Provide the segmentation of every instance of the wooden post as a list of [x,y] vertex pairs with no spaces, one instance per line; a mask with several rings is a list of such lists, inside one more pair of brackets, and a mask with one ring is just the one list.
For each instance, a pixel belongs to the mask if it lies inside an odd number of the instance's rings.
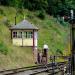
[[39,62],[37,60],[38,49],[37,48],[37,34],[36,30],[33,30],[33,54],[35,62]]
[[33,50],[34,52],[35,44],[34,33],[34,29],[33,31]]
[[53,57],[52,60],[52,75],[54,75],[54,68]]
[[23,46],[23,32],[21,33],[22,41],[22,48]]
[[37,61],[36,54],[37,56],[35,46],[35,42],[34,35],[35,37],[34,33],[34,29],[33,31],[33,58],[35,63],[37,63]]

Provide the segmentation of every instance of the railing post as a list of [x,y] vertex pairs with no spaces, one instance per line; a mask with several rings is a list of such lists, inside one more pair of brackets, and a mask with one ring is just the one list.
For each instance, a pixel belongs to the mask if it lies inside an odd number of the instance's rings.
[[53,64],[54,60],[52,57],[52,75],[54,75],[54,62]]
[[64,69],[65,68],[61,67],[61,75],[64,75]]
[[54,75],[54,71],[55,63],[55,56],[51,56],[50,58],[52,65],[52,75]]
[[71,75],[71,57],[69,57],[68,60],[68,74]]
[[52,69],[52,74],[54,75],[53,64],[53,56],[50,56],[51,65]]
[[55,55],[54,57],[54,66],[55,64]]
[[64,70],[64,75],[66,75],[66,71],[67,69],[65,65]]

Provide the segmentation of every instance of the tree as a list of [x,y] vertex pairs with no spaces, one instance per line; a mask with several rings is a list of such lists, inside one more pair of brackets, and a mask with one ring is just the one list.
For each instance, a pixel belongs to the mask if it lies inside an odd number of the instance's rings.
[[0,4],[3,5],[9,5],[9,0],[0,0]]
[[47,4],[48,6],[47,0],[24,0],[24,7],[29,9],[30,10],[40,10],[42,9],[46,10],[47,8]]
[[12,6],[18,8],[22,8],[23,7],[30,10],[34,11],[39,10],[41,11],[42,10],[46,11],[47,13],[54,16],[61,15],[61,16],[66,15],[69,13],[69,9],[73,8],[74,10],[75,8],[75,0],[0,0],[0,4],[3,5]]
[[55,15],[53,16],[60,15],[61,16],[68,15],[70,7],[71,8],[72,7],[70,3],[71,3],[70,0],[48,0],[48,13],[51,15]]

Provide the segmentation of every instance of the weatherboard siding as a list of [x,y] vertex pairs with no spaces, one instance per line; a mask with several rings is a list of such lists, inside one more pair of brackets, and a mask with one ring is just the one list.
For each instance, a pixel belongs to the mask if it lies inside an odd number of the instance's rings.
[[24,39],[23,41],[23,45],[26,46],[33,46],[33,39]]
[[19,46],[22,46],[22,39],[20,38],[14,38],[12,39],[13,45]]
[[[12,30],[12,42],[14,46],[33,46],[33,38],[25,38],[23,37],[23,33],[25,31],[25,32],[33,32],[33,30]],[[21,38],[18,38],[18,37],[13,37],[13,32],[19,32],[19,31],[22,32],[22,37]],[[37,31],[34,31],[34,46],[36,46],[37,47]],[[23,37],[23,38],[22,37]]]
[[13,45],[20,46],[33,46],[33,39],[26,39],[18,38],[14,38],[12,39]]

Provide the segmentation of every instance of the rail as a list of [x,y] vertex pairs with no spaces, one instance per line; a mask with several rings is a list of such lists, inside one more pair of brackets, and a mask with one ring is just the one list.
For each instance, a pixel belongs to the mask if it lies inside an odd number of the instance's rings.
[[55,64],[54,62],[54,64],[52,63],[44,65],[40,65],[36,66],[26,67],[14,69],[8,70],[0,71],[0,75],[13,75],[21,73],[24,73],[22,72],[27,73],[25,72],[30,73],[26,75],[33,75],[45,72],[47,72],[51,75],[55,74],[53,73],[58,73],[59,71],[63,71],[59,68],[63,67],[61,68],[64,69],[64,67],[66,64],[66,62],[60,62]]

